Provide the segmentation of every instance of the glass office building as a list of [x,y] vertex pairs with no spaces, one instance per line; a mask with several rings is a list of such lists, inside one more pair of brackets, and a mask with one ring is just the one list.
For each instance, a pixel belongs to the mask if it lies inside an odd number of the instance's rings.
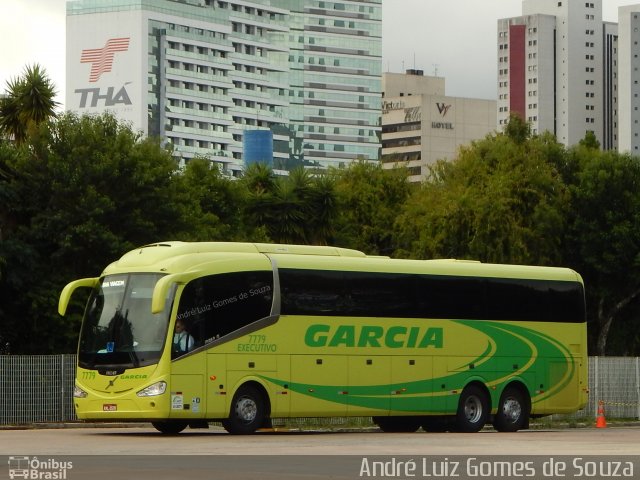
[[316,0],[179,0],[76,0],[67,3],[67,107],[82,113],[97,113],[109,109],[145,134],[158,136],[173,145],[175,155],[185,161],[197,156],[210,158],[230,174],[236,174],[243,166],[243,134],[249,130],[272,130],[274,168],[287,170],[301,165],[310,168],[343,165],[358,159],[374,161],[379,157],[381,86],[381,0],[320,1]]

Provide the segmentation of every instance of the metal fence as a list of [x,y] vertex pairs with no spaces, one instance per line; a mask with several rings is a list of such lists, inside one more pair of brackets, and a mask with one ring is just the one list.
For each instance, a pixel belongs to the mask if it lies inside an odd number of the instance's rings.
[[75,355],[47,355],[19,356],[5,355],[0,357],[0,425],[18,425],[45,422],[61,422],[76,420],[72,399],[75,374]]
[[607,417],[618,418],[640,419],[640,357],[590,357],[589,368],[589,386],[590,392],[588,405],[583,412],[586,417],[596,417],[599,400],[604,402]]
[[[38,423],[76,421],[73,405],[73,390],[75,374],[75,355],[17,356],[6,355],[0,357],[0,425],[24,425]],[[607,419],[640,419],[640,357],[589,357],[589,402],[584,409],[570,415],[554,415],[550,421],[590,422],[597,416],[598,401],[604,401]]]

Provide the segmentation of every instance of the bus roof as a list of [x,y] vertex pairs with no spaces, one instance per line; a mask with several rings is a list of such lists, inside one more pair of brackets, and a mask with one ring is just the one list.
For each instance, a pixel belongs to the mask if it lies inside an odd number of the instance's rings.
[[470,260],[443,259],[429,260],[406,260],[377,256],[368,256],[360,251],[328,246],[319,246],[229,242],[189,242],[170,241],[143,246],[127,253],[106,268],[102,275],[129,272],[164,272],[172,274],[212,268],[215,264],[224,260],[228,264],[237,258],[239,268],[244,269],[253,264],[259,269],[265,269],[266,256],[276,259],[276,264],[281,268],[315,269],[427,274],[507,278],[539,279],[582,282],[580,276],[573,270],[565,268],[498,264],[488,264]]
[[328,257],[367,257],[363,252],[339,247],[258,243],[234,242],[192,242],[168,241],[143,246],[126,253],[119,259],[108,266],[104,273],[110,273],[130,271],[169,271],[175,268],[179,270],[187,269],[191,266],[219,258],[221,254],[249,255],[254,254],[290,254],[300,256],[306,256],[310,255]]
[[301,255],[345,256],[354,257],[366,257],[363,252],[350,249],[328,246],[299,245],[237,242],[192,242],[170,241],[142,246],[124,255],[122,259],[130,255],[134,255],[153,250],[153,254],[161,258],[186,254],[205,253],[234,253],[285,253]]

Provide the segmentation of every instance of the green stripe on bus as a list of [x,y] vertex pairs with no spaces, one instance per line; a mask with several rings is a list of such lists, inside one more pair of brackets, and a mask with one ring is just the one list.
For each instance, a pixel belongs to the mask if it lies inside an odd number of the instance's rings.
[[[324,385],[292,382],[265,376],[261,378],[282,387],[287,386],[292,392],[338,404],[382,410],[389,410],[391,402],[393,411],[434,413],[445,412],[444,405],[455,399],[471,378],[481,379],[489,387],[499,388],[512,378],[538,377],[525,382],[530,390],[532,402],[539,402],[550,397],[569,384],[576,373],[575,361],[567,349],[551,337],[529,328],[497,322],[485,321],[460,320],[456,322],[483,333],[491,339],[483,353],[472,361],[461,365],[450,375],[399,383],[366,385]],[[551,379],[547,366],[548,359],[557,359],[558,370],[555,374],[556,379]],[[506,358],[526,359],[525,365],[512,365],[509,371],[504,365]],[[536,393],[538,384],[544,386],[542,393]]]

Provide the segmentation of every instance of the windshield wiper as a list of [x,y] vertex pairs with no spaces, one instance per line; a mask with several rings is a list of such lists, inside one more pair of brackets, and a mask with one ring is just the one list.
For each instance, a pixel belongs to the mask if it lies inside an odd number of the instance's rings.
[[134,368],[136,368],[140,366],[140,363],[139,358],[136,352],[133,349],[129,351],[129,355],[133,364]]
[[[128,353],[134,368],[140,367],[140,362],[136,352],[135,351],[135,346],[136,342],[134,340],[130,322],[129,323],[128,317],[129,309],[127,309],[125,313],[122,317],[123,322],[121,328],[125,328],[125,326],[128,326],[131,337],[131,343],[130,348]],[[122,335],[122,331],[120,334]]]

